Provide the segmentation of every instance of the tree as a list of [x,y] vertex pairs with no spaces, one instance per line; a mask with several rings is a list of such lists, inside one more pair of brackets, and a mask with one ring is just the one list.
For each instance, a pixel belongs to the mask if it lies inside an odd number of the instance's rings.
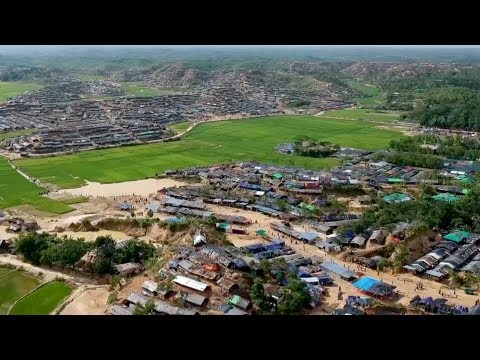
[[154,214],[152,210],[150,208],[147,213],[147,216],[150,218],[152,218]]
[[403,244],[398,244],[395,248],[395,257],[393,262],[394,266],[398,269],[401,268],[409,262],[410,260],[411,253],[408,247]]
[[51,246],[43,252],[40,261],[42,264],[63,267],[74,267],[76,263],[80,260],[84,254],[91,249],[91,244],[87,243],[82,239],[73,239],[69,238],[71,239],[66,239],[58,243]]
[[133,310],[133,315],[151,315],[153,314],[155,309],[155,305],[153,301],[151,300],[149,300],[143,307],[138,304],[135,307],[134,312]]
[[108,304],[112,304],[116,302],[117,302],[118,298],[117,296],[117,292],[113,292],[109,294],[107,301]]
[[452,287],[457,288],[461,287],[464,283],[464,279],[456,272],[454,270],[450,270],[450,283]]
[[20,235],[16,242],[16,251],[24,256],[25,259],[35,265],[40,265],[43,252],[47,250],[51,246],[59,242],[60,241],[56,236],[45,233],[39,234],[33,232],[29,233]]
[[283,315],[287,315],[297,313],[301,311],[311,300],[311,296],[308,290],[307,284],[300,279],[296,274],[291,273],[287,277],[288,285],[285,287],[278,305],[278,312]]
[[255,304],[259,306],[260,309],[264,311],[269,312],[272,310],[272,305],[265,293],[264,287],[260,280],[256,278],[252,287],[251,288],[250,292],[250,296],[252,300]]

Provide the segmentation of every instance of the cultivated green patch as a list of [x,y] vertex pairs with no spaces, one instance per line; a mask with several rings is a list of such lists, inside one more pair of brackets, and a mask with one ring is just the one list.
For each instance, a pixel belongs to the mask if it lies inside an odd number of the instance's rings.
[[11,269],[6,269],[0,268],[1,271],[0,276],[0,315],[7,314],[9,309],[18,299],[27,294],[40,284],[40,280],[22,271],[16,270],[11,273]]
[[64,213],[74,210],[66,204],[56,201],[45,196],[40,195],[44,190],[40,187],[30,182],[11,168],[6,159],[0,156],[0,208],[6,208],[24,204],[29,204],[40,210],[52,213]]
[[125,83],[121,83],[121,87],[129,94],[136,96],[143,97],[147,97],[156,96],[160,94],[160,91],[154,88],[144,86],[141,82],[123,82]]
[[84,196],[77,196],[79,197],[74,197],[66,199],[61,200],[62,203],[67,204],[74,204],[88,202],[89,198]]
[[5,132],[0,132],[0,142],[6,139],[13,138],[18,136],[31,134],[31,133],[35,131],[34,129],[26,129],[22,130],[13,131]]
[[362,120],[382,122],[392,122],[399,119],[399,113],[391,111],[378,111],[370,109],[343,109],[341,110],[332,110],[324,112],[324,116],[329,117],[336,117],[348,119]]
[[188,121],[184,122],[183,122],[171,125],[169,128],[175,132],[177,133],[181,133],[185,131],[191,126],[192,126],[192,123]]
[[284,155],[275,151],[276,144],[288,142],[299,135],[308,135],[322,141],[328,141],[339,145],[369,150],[385,149],[391,140],[400,136],[400,132],[378,128],[376,124],[358,121],[345,121],[323,117],[305,116],[277,116],[269,117],[212,122],[199,125],[179,141],[88,151],[76,154],[44,158],[15,160],[14,164],[30,175],[63,188],[82,186],[84,180],[108,183],[141,179],[154,176],[168,169],[211,165],[217,163],[253,160],[277,164],[293,165],[302,167],[319,169],[333,166],[339,162],[333,158],[316,159],[293,155]]
[[58,281],[52,281],[38,289],[21,300],[13,306],[9,313],[11,315],[48,315],[65,299],[70,295],[73,290],[73,286],[64,282]]
[[29,82],[18,82],[0,81],[0,101],[4,101],[9,97],[20,95],[26,92],[26,91],[30,91],[39,89],[43,86],[37,83]]

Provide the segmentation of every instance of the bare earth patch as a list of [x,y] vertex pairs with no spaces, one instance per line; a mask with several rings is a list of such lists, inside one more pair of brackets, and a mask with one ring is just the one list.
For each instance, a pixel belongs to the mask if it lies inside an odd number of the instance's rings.
[[79,294],[76,298],[65,307],[61,313],[61,315],[105,315],[105,311],[107,310],[108,306],[107,302],[109,294],[108,287],[102,287],[100,288],[92,289],[88,289]]
[[57,192],[59,194],[67,193],[72,195],[81,196],[99,197],[102,196],[113,196],[134,195],[147,196],[156,192],[165,187],[182,186],[187,184],[185,183],[170,179],[146,179],[142,180],[108,184],[103,184],[95,182],[87,182],[87,185],[78,188],[70,189],[62,189]]

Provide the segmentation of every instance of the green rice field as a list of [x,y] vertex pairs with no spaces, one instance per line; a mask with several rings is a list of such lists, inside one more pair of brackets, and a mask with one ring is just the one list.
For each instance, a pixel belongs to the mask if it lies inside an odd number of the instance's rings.
[[154,88],[144,86],[140,83],[134,82],[128,83],[130,82],[126,82],[121,84],[121,86],[127,93],[135,96],[144,97],[150,97],[155,96],[160,94],[160,91]]
[[392,122],[399,119],[399,113],[391,111],[381,111],[381,112],[369,109],[343,109],[341,110],[332,110],[324,112],[324,116],[329,117],[336,117],[348,119],[359,120],[375,121],[380,122]]
[[43,86],[37,83],[27,82],[20,82],[0,81],[0,101],[4,101],[9,97],[20,95],[27,91],[35,90],[39,89]]
[[37,278],[25,272],[18,270],[14,270],[6,268],[0,268],[0,315],[4,315],[7,314],[10,308],[16,301],[30,292],[40,284],[40,280]]
[[73,292],[73,286],[64,282],[58,281],[52,281],[38,289],[21,300],[11,308],[9,315],[48,315],[65,299]]
[[66,204],[51,199],[40,194],[43,190],[42,188],[30,182],[11,168],[6,159],[0,156],[0,208],[5,208],[25,204],[29,204],[40,210],[52,213],[65,213],[74,210]]
[[53,183],[62,188],[77,187],[84,184],[84,180],[108,183],[141,179],[151,177],[168,169],[210,165],[217,163],[252,160],[278,164],[292,165],[316,169],[327,168],[338,164],[336,159],[326,158],[322,159],[280,154],[274,150],[279,143],[292,142],[297,135],[305,135],[345,146],[368,150],[375,150],[387,147],[390,140],[401,136],[400,132],[380,128],[375,123],[342,120],[325,117],[303,116],[277,116],[270,117],[212,122],[199,125],[181,139],[176,141],[89,151],[68,155],[44,158],[15,160],[14,164],[28,174],[45,183]]

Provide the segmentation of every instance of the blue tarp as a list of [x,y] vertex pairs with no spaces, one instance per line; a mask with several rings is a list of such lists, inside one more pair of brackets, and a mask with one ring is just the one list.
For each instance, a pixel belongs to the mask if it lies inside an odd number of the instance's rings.
[[363,277],[352,284],[356,287],[364,291],[368,291],[371,288],[376,284],[380,283],[381,281],[377,279],[369,277]]
[[353,278],[355,274],[354,272],[342,266],[332,262],[323,262],[320,266],[321,268],[325,270],[336,274],[342,277],[342,278],[349,279]]

